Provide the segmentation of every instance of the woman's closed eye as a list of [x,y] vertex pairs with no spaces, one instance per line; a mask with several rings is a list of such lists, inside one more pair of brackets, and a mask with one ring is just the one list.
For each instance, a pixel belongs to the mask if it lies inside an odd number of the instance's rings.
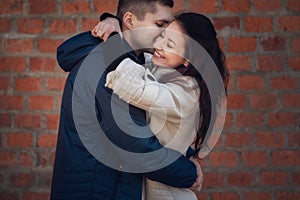
[[167,47],[170,48],[174,49],[176,46],[176,45],[173,41],[169,39],[169,41],[167,43]]

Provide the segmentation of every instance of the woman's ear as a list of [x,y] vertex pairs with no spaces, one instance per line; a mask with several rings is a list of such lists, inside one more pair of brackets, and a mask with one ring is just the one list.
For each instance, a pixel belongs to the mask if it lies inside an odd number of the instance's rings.
[[134,21],[136,18],[136,16],[131,12],[126,12],[123,16],[123,23],[126,28],[130,30],[134,28]]
[[189,61],[185,59],[183,65],[186,67],[190,66],[189,65]]

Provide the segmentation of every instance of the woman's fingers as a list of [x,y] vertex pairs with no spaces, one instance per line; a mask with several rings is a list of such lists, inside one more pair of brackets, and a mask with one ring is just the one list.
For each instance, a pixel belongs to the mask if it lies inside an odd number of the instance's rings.
[[108,39],[109,35],[113,32],[117,32],[121,33],[118,20],[113,18],[108,18],[103,21],[99,22],[92,30],[92,34],[94,37],[98,37],[104,40],[105,42]]

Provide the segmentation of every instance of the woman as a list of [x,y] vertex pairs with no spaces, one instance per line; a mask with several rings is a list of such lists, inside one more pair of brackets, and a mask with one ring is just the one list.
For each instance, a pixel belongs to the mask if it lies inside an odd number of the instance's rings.
[[[110,72],[107,76],[106,86],[112,89],[114,93],[127,102],[148,111],[150,120],[150,127],[162,144],[169,148],[179,151],[184,154],[192,143],[194,143],[195,156],[203,157],[199,152],[209,129],[210,124],[215,122],[217,118],[213,114],[217,112],[213,105],[212,98],[224,97],[227,94],[213,94],[209,92],[208,83],[206,83],[194,64],[199,64],[203,59],[191,46],[191,40],[195,41],[203,47],[209,55],[217,67],[220,74],[226,91],[229,74],[227,69],[224,63],[225,59],[219,45],[214,27],[210,20],[203,15],[195,13],[182,13],[175,17],[154,44],[155,51],[153,56],[148,55],[146,58],[151,59],[153,65],[146,67],[137,64],[128,58],[121,62],[115,71]],[[195,195],[191,190],[175,188],[147,179],[146,182],[146,199],[183,199],[181,200],[197,199]]]

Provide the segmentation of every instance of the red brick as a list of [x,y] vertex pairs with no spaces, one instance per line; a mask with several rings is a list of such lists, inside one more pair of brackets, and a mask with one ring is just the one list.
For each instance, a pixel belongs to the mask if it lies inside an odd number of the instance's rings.
[[271,79],[271,84],[273,89],[296,89],[297,85],[297,80],[294,78],[292,78],[288,76],[281,76],[279,77],[275,77]]
[[231,127],[233,122],[233,114],[232,113],[228,113],[227,111],[226,116],[224,127]]
[[11,181],[10,185],[13,187],[23,187],[25,188],[31,186],[33,183],[35,178],[34,175],[26,173],[16,173],[18,174],[14,174],[10,176],[10,183]]
[[273,29],[273,23],[272,18],[258,17],[254,16],[244,17],[244,26],[246,31],[249,32],[271,32]]
[[233,167],[237,166],[237,153],[232,151],[226,151],[220,152],[212,151],[209,156],[209,160],[210,166],[217,167],[222,167],[220,166],[229,167]]
[[201,192],[203,191],[197,192],[198,191],[195,192],[197,199],[204,200],[209,200],[210,198],[209,199],[208,194]]
[[209,13],[216,13],[218,9],[218,1],[216,0],[190,0],[190,8],[189,10],[194,12]]
[[281,185],[283,186],[287,184],[287,173],[285,172],[276,171],[274,172],[265,171],[260,173],[260,184],[263,185],[268,185],[277,186]]
[[224,186],[224,175],[222,173],[206,172],[205,174],[204,172],[204,177],[203,188],[213,188],[220,187]]
[[0,166],[15,166],[16,164],[16,154],[12,152],[8,152],[0,151]]
[[273,151],[272,154],[272,163],[275,167],[276,165],[283,166],[298,166],[300,163],[300,152],[298,151],[290,151],[286,150],[288,151]]
[[300,93],[292,93],[290,94],[284,94],[283,97],[283,105],[284,107],[293,108],[299,108],[300,106]]
[[299,186],[300,184],[300,172],[296,172],[292,174],[292,184],[297,185]]
[[281,0],[255,0],[253,1],[254,7],[257,9],[255,10],[262,11],[275,11],[280,9],[281,7]]
[[241,159],[242,163],[245,163],[245,166],[250,167],[264,167],[269,166],[269,156],[267,152],[265,151],[248,151],[250,152],[244,151],[241,155]]
[[20,33],[37,34],[42,33],[43,31],[43,27],[44,23],[42,19],[34,18],[27,18],[23,19],[20,19],[18,22],[18,30]]
[[45,192],[31,192],[28,191],[24,192],[23,196],[23,200],[39,200],[46,199],[50,199],[50,194]]
[[245,108],[246,102],[246,98],[244,94],[229,94],[227,97],[227,108],[230,109],[241,109]]
[[230,71],[237,70],[241,70],[250,71],[251,67],[251,63],[250,58],[249,56],[229,56],[226,58],[227,64],[227,66]]
[[211,200],[239,200],[240,198],[238,193],[230,192],[221,192],[219,193],[215,192],[211,194]]
[[38,44],[37,46],[40,52],[45,53],[56,53],[57,48],[62,42],[62,40],[52,39],[40,39],[39,41],[38,39]]
[[50,158],[48,153],[40,152],[41,153],[37,153],[37,159],[36,166],[40,168],[46,168],[48,165]]
[[296,147],[300,147],[300,133],[290,133],[289,136],[288,142],[288,146],[292,148]]
[[213,18],[213,22],[216,30],[221,30],[226,27],[239,29],[240,27],[240,18],[238,17],[229,17],[223,16],[225,17],[217,17]]
[[10,114],[0,114],[0,127],[7,127],[11,126],[11,118]]
[[33,137],[31,133],[15,133],[13,134],[8,134],[7,137],[7,145],[10,147],[29,147],[33,146]]
[[280,37],[267,37],[269,38],[264,38],[260,40],[260,44],[265,51],[280,51],[285,49],[286,45],[286,40],[284,38]]
[[277,107],[277,99],[275,95],[264,93],[266,94],[252,94],[249,98],[250,104],[250,108],[264,110],[273,109]]
[[263,115],[259,114],[247,113],[240,113],[237,115],[236,126],[239,127],[257,127],[262,125],[264,121],[264,119]]
[[41,117],[40,115],[26,114],[20,114],[15,116],[15,123],[17,127],[24,128],[40,128],[41,126]]
[[13,192],[14,193],[8,192],[4,192],[4,191],[0,193],[0,199],[7,200],[19,200],[19,195],[17,193]]
[[2,0],[1,2],[0,13],[3,14],[12,14],[21,13],[23,10],[24,1],[22,0]]
[[8,18],[1,18],[0,21],[1,26],[0,27],[0,32],[4,32],[2,33],[6,32],[9,32],[11,26],[10,21]]
[[57,141],[57,135],[55,134],[40,134],[38,137],[38,147],[56,147]]
[[281,16],[278,21],[279,25],[279,30],[288,31],[299,31],[300,29],[300,16]]
[[20,96],[0,96],[0,110],[18,110],[22,109],[23,105],[23,98]]
[[8,77],[0,77],[0,90],[8,90],[10,86],[10,78]]
[[54,97],[52,96],[33,96],[29,97],[29,108],[33,110],[52,110],[54,106]]
[[179,12],[180,12],[184,9],[187,9],[186,5],[185,1],[186,2],[185,0],[175,0],[174,3],[173,12],[176,12],[174,13]]
[[296,185],[300,185],[300,171],[295,171],[297,172],[293,172],[291,176],[291,180],[292,184]]
[[283,61],[284,63],[284,59],[283,57],[278,55],[274,56],[264,55],[260,55],[262,56],[258,56],[257,61],[258,59],[258,68],[263,71],[278,71],[282,70],[284,66]]
[[48,78],[47,81],[47,89],[50,90],[55,90],[62,91],[64,88],[65,83],[66,79],[64,78],[58,78],[52,77],[54,78]]
[[54,161],[56,156],[56,152],[52,152],[50,158],[51,156],[50,161],[52,163],[50,163],[53,168],[54,164]]
[[92,19],[83,19],[82,22],[82,27],[81,31],[88,31],[93,29],[96,24],[97,26],[97,24],[99,21],[99,19],[94,19],[94,18]]
[[297,52],[299,52],[300,50],[300,37],[296,37],[292,39],[292,44],[291,42],[292,46],[292,51]]
[[248,12],[250,8],[250,1],[248,0],[232,1],[234,0],[222,0],[222,4],[223,10],[224,10],[232,12]]
[[271,148],[280,147],[284,147],[286,143],[285,135],[286,135],[285,133],[271,132],[258,132],[256,137],[256,141],[257,147],[266,147]]
[[290,67],[294,70],[300,70],[300,57],[291,57],[293,58],[288,58],[288,63]]
[[259,76],[251,75],[242,75],[244,76],[239,76],[237,80],[238,88],[238,89],[247,90],[258,90],[263,89],[265,84],[264,83],[264,78]]
[[74,1],[70,2],[67,2],[63,4],[63,12],[64,14],[81,13],[88,13],[90,12],[89,5],[89,1]]
[[32,156],[28,153],[21,153],[20,156],[19,165],[23,167],[29,167],[31,168],[33,164],[33,160]]
[[287,0],[287,9],[294,12],[300,12],[300,5],[298,0]]
[[57,130],[58,129],[59,121],[60,116],[58,115],[52,114],[51,116],[50,114],[46,116],[47,122],[47,129],[53,130]]
[[268,116],[268,122],[269,126],[277,126],[275,127],[282,126],[291,126],[296,125],[296,114],[294,113],[269,113]]
[[33,50],[33,41],[30,39],[8,39],[7,42],[6,49],[8,53],[31,53]]
[[30,0],[30,8],[29,12],[32,14],[45,14],[54,13],[56,9],[55,6],[55,2],[51,0],[42,0],[44,1],[36,0]]
[[243,200],[263,200],[261,199],[266,200],[271,200],[272,198],[272,194],[269,192],[246,192],[245,191]]
[[56,60],[52,58],[48,58],[36,57],[30,59],[30,70],[33,72],[40,72],[38,71],[45,72],[54,72],[56,68]]
[[238,186],[242,187],[249,186],[253,185],[254,181],[254,178],[252,174],[243,172],[235,172],[233,173],[229,173],[227,179],[227,184],[231,186]]
[[50,33],[55,34],[64,34],[75,33],[77,29],[77,25],[74,19],[63,19],[65,20],[59,19],[53,19],[50,25]]
[[232,90],[236,88],[236,84],[233,82],[233,78],[231,76],[228,81],[227,89],[230,90]]
[[295,200],[300,199],[300,192],[295,191],[293,192],[289,191],[285,192],[286,191],[276,191],[275,195],[276,200]]
[[254,37],[236,37],[234,38],[229,38],[228,41],[228,48],[229,52],[249,52],[256,51],[256,38]]
[[226,133],[226,147],[241,148],[249,147],[253,147],[254,143],[254,135],[250,133]]
[[27,92],[40,91],[42,87],[42,82],[41,78],[29,77],[26,77],[22,78],[17,78],[15,84],[15,89],[18,91],[23,91]]
[[26,59],[22,57],[4,57],[0,58],[0,71],[8,71],[19,72],[23,72],[25,70],[26,66]]
[[109,12],[110,13],[115,13],[117,8],[118,1],[116,0],[105,1],[101,0],[94,0],[93,2],[95,9],[96,12],[99,13]]

